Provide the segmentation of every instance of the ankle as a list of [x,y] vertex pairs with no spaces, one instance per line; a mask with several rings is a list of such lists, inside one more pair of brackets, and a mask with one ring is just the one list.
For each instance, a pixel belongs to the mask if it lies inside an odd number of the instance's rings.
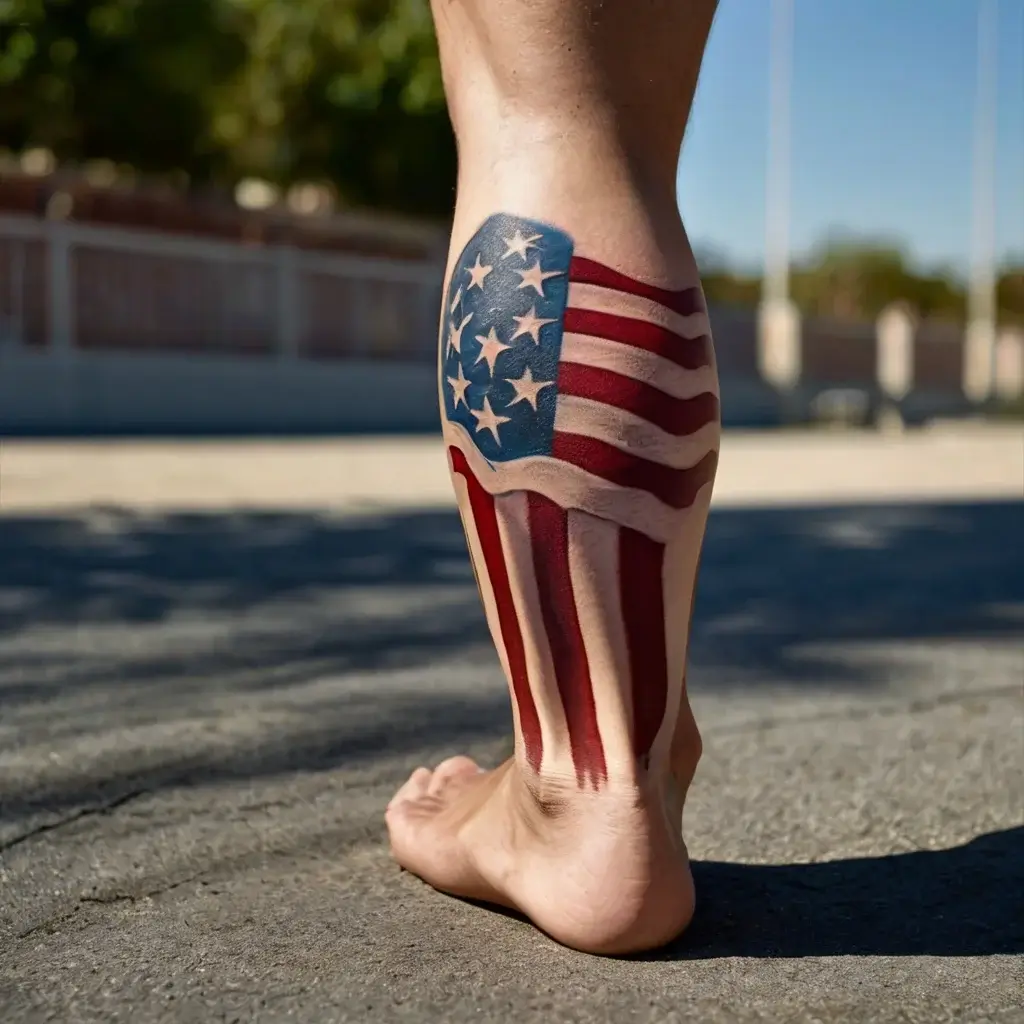
[[512,780],[524,795],[528,811],[544,820],[555,821],[579,815],[587,818],[592,811],[604,815],[611,813],[632,814],[637,811],[648,811],[659,807],[680,810],[701,755],[701,741],[695,725],[685,730],[685,738],[673,746],[670,758],[644,764],[638,762],[610,767],[608,778],[597,788],[581,784],[575,776],[548,770],[536,771],[518,757],[511,766]]

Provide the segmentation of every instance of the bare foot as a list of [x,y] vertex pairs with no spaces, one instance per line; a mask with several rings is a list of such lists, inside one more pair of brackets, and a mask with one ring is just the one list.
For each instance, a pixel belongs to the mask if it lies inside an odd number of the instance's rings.
[[681,794],[675,780],[687,786],[693,768],[676,773],[661,785],[643,778],[637,785],[593,792],[579,790],[574,782],[562,784],[527,776],[512,759],[493,771],[483,771],[468,757],[454,757],[443,762],[433,771],[418,767],[389,803],[386,815],[393,855],[400,865],[442,891],[518,909],[557,941],[584,951],[603,954],[622,954],[654,948],[671,940],[687,926],[693,913],[694,891],[680,825]]

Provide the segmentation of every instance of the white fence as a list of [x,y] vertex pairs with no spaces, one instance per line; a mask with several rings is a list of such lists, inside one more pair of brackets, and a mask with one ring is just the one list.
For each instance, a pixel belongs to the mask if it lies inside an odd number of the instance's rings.
[[[0,216],[0,431],[414,429],[435,427],[438,422],[435,361],[442,267],[434,263],[347,256],[13,216]],[[813,415],[830,395],[854,396],[863,409],[894,402],[911,418],[971,408],[965,381],[978,362],[956,326],[912,323],[896,308],[877,325],[794,318],[785,363],[793,373],[777,390],[763,380],[760,367],[770,364],[772,338],[751,310],[711,310],[726,422],[750,425]],[[991,363],[991,394],[1011,401],[1024,390],[1024,336],[1007,329],[984,359]]]
[[442,267],[425,263],[309,252],[281,246],[260,246],[20,217],[0,217],[0,429],[269,429],[424,427],[437,423],[434,365]]
[[303,251],[281,246],[253,246],[196,238],[19,217],[0,217],[0,339],[8,344],[51,345],[58,350],[144,350],[270,354],[286,358],[306,356],[433,360],[442,268],[421,263]]

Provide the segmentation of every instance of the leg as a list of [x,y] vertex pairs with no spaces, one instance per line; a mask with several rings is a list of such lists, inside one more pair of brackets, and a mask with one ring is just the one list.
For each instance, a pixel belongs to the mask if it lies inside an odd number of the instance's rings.
[[397,861],[441,890],[518,908],[558,940],[586,951],[627,952],[663,944],[689,924],[695,898],[681,828],[682,804],[700,754],[700,740],[685,693],[685,665],[693,591],[718,452],[719,424],[717,378],[696,266],[675,204],[676,163],[716,0],[433,0],[446,88],[460,152],[459,185],[442,322],[439,383],[445,440],[459,504],[489,624],[511,691],[516,739],[515,758],[491,773],[460,757],[414,773],[389,804],[387,821]]

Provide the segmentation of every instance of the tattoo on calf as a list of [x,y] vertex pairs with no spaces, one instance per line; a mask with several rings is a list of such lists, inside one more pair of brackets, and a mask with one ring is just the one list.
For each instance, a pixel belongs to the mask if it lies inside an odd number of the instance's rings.
[[667,291],[575,254],[572,238],[556,227],[501,213],[486,220],[464,249],[453,271],[445,303],[441,358],[444,432],[452,470],[464,479],[468,500],[464,513],[479,580],[491,599],[491,626],[511,682],[528,764],[538,772],[545,760],[545,688],[554,684],[578,784],[599,787],[608,778],[600,696],[594,684],[595,659],[625,682],[631,708],[633,757],[645,763],[665,717],[669,687],[664,596],[665,551],[683,516],[716,474],[719,410],[706,309],[700,287]]

